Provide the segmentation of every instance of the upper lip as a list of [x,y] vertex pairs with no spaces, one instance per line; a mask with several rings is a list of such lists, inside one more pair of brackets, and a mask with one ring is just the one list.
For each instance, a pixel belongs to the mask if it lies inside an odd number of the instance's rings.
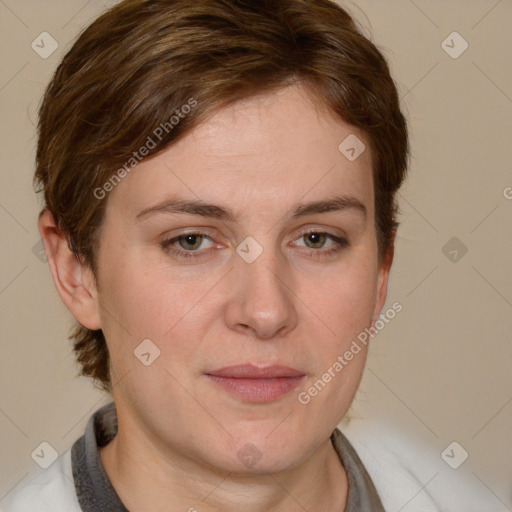
[[275,365],[264,367],[259,367],[252,364],[241,364],[239,365],[234,365],[207,372],[208,375],[237,378],[253,378],[255,379],[285,377],[293,377],[304,376],[304,373],[290,367],[282,365]]

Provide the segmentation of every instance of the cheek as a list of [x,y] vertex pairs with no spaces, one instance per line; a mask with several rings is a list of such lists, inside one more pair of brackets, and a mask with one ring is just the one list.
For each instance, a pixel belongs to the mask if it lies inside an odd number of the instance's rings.
[[[211,272],[207,275],[191,277],[179,268],[161,267],[156,268],[143,264],[135,255],[131,261],[125,256],[122,264],[112,264],[108,272],[104,271],[103,276],[100,300],[102,304],[102,325],[112,356],[119,367],[138,366],[138,362],[133,359],[133,352],[143,340],[149,339],[160,349],[162,357],[159,363],[166,359],[166,352],[181,353],[179,359],[187,361],[191,357],[211,319],[219,316],[214,313],[218,304],[212,291],[220,276]],[[209,289],[211,295],[206,295]]]
[[[102,284],[100,298],[103,330],[109,342],[111,352],[124,359],[145,339],[150,339],[163,349],[169,345],[168,340],[173,339],[172,352],[182,351],[185,358],[192,357],[194,349],[208,330],[208,325],[213,322],[221,322],[223,313],[230,301],[236,301],[237,297],[230,295],[230,290],[237,288],[230,283],[231,276],[227,275],[220,279],[225,273],[225,267],[214,269],[205,265],[204,272],[194,268],[165,265],[151,266],[135,251],[131,254],[125,249],[122,255],[112,247],[107,254],[100,278]],[[314,265],[307,272],[303,269],[289,274],[293,291],[289,298],[299,313],[298,327],[300,337],[316,339],[321,343],[323,355],[319,358],[324,364],[340,353],[369,324],[376,294],[376,269],[370,254],[361,250],[340,264],[324,268],[321,273]],[[179,339],[185,339],[188,343],[180,345]],[[122,365],[134,363],[127,360]]]
[[160,326],[163,319],[167,318],[168,323],[172,323],[173,309],[172,305],[176,303],[176,297],[172,296],[177,293],[175,288],[167,285],[163,280],[155,279],[154,273],[146,267],[136,262],[131,262],[126,256],[116,264],[115,254],[111,254],[112,258],[103,268],[103,272],[100,277],[102,285],[99,300],[101,304],[100,311],[102,319],[102,328],[109,345],[109,349],[112,353],[112,358],[119,362],[126,360],[121,364],[130,363],[126,358],[128,354],[133,355],[133,350],[145,339],[150,339],[159,344],[157,340],[160,336]]
[[309,294],[307,302],[315,313],[319,316],[336,335],[337,343],[345,343],[370,324],[372,313],[376,298],[377,284],[377,274],[375,266],[370,262],[365,265],[363,260],[356,265],[341,266],[338,273],[325,280]]
[[316,315],[322,320],[321,324],[324,335],[311,336],[315,341],[315,349],[311,360],[316,361],[314,374],[298,398],[299,403],[303,406],[318,411],[318,421],[326,421],[326,415],[332,423],[339,422],[347,410],[357,390],[365,365],[368,349],[368,343],[364,337],[365,331],[370,325],[376,294],[376,272],[370,264],[348,270],[337,279],[326,281],[323,286],[308,298],[308,302]]

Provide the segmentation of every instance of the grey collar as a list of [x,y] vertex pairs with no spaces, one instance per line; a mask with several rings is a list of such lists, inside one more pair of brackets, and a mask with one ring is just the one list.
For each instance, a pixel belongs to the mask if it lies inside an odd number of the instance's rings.
[[[86,426],[84,435],[75,441],[71,450],[72,470],[77,497],[81,508],[83,512],[130,512],[123,504],[114,489],[102,465],[99,453],[99,447],[107,445],[117,434],[117,420],[114,402],[110,402],[99,409],[91,415]],[[349,487],[346,507],[344,512],[385,512],[380,499],[372,481],[355,450],[339,429],[335,428],[331,436],[331,441],[347,473]]]

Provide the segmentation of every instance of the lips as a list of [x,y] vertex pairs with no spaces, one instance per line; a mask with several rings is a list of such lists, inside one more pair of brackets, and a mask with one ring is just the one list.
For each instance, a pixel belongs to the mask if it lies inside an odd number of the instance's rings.
[[300,384],[305,376],[304,373],[290,367],[282,365],[274,365],[266,367],[260,367],[250,364],[244,364],[225,367],[209,372],[205,374],[208,380],[231,395],[242,401],[257,403],[270,402],[288,394]]
[[290,367],[282,365],[274,365],[266,367],[258,367],[252,364],[242,364],[240,365],[236,365],[224,367],[216,370],[207,372],[207,375],[222,377],[253,379],[266,379],[284,377],[300,377],[304,376],[304,373]]

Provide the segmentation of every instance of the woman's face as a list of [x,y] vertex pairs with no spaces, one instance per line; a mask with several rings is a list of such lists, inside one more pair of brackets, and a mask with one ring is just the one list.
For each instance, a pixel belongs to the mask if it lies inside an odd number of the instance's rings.
[[[379,265],[374,218],[374,194],[369,150],[359,156],[341,143],[351,134],[364,138],[353,126],[322,116],[299,86],[290,86],[273,95],[257,97],[224,109],[165,152],[136,166],[109,194],[98,256],[99,316],[111,356],[113,391],[121,424],[134,425],[163,457],[179,454],[197,463],[233,472],[273,472],[297,466],[325,442],[348,409],[360,381],[366,358],[365,346],[337,371],[332,370],[380,310],[385,298],[388,269]],[[260,367],[283,365],[297,370],[298,378],[246,379],[211,377],[220,368],[244,363]],[[190,202],[216,205],[178,212],[177,200],[182,207]],[[328,210],[306,206],[336,199],[336,207]],[[307,392],[317,383],[316,392]]]

